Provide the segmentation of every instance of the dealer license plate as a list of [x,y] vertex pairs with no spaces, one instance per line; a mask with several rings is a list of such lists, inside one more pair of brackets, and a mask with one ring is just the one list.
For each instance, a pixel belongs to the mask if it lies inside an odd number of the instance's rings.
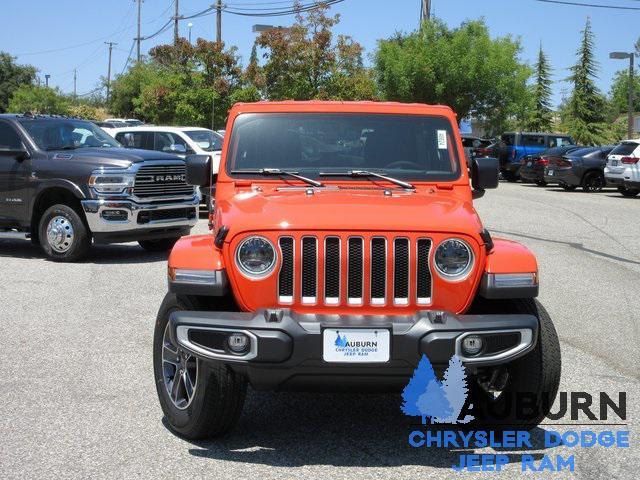
[[548,176],[552,176],[554,175],[554,171],[553,170],[549,170],[547,173]]
[[328,328],[323,330],[323,358],[325,362],[358,363],[387,362],[390,357],[390,334],[389,330],[383,329],[340,329]]

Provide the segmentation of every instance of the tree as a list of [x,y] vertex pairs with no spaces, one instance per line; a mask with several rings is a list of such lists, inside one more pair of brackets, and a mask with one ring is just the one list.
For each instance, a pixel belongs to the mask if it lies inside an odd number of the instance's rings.
[[606,100],[597,87],[595,83],[597,76],[598,65],[594,56],[594,35],[591,29],[590,19],[587,18],[580,45],[577,52],[577,62],[571,69],[571,74],[568,80],[573,84],[573,91],[568,103],[566,124],[575,141],[585,145],[597,145],[603,143],[607,138],[607,132],[608,128],[606,114],[607,110]]
[[266,51],[263,55],[265,61],[264,66],[259,69],[264,83],[260,87],[265,97],[272,100],[290,99],[297,100],[322,99],[345,100],[363,100],[376,98],[376,87],[372,72],[364,67],[362,59],[363,47],[349,36],[338,35],[335,41],[332,29],[340,20],[339,15],[331,16],[326,15],[329,7],[321,3],[319,8],[306,12],[306,16],[298,14],[295,22],[290,28],[284,29],[277,28],[264,31],[256,41],[257,45]]
[[526,83],[531,70],[519,60],[520,43],[509,36],[491,39],[487,26],[482,20],[465,22],[458,28],[450,29],[441,21],[436,19],[424,22],[420,30],[407,34],[397,34],[393,37],[379,42],[375,58],[375,70],[380,89],[385,99],[407,102],[419,102],[451,106],[460,118],[474,117],[487,120],[490,129],[497,131],[504,126],[505,121],[516,114],[529,94]]
[[[617,117],[619,114],[628,112],[629,70],[622,70],[615,73],[610,90],[609,96],[609,100],[611,107],[613,116]],[[640,111],[640,77],[634,75],[634,81],[633,85],[634,93],[634,112]]]
[[421,395],[425,393],[430,382],[436,379],[435,373],[430,362],[424,353],[412,377],[402,393],[403,403],[401,407],[402,412],[406,415],[413,416],[423,416],[417,404]]
[[65,115],[69,113],[70,102],[57,88],[53,88],[30,85],[21,85],[13,94],[8,105],[8,111],[21,113],[24,112]]
[[[444,374],[443,385],[443,390],[446,398],[451,408],[450,416],[446,417],[441,417],[440,420],[447,423],[457,423],[461,411],[466,401],[468,392],[465,369],[460,359],[457,355],[453,355]],[[464,418],[461,423],[466,423],[473,418]]]
[[30,85],[34,82],[36,75],[36,69],[29,65],[19,65],[15,63],[15,58],[4,52],[0,52],[0,114],[12,110],[8,110],[9,101],[17,89],[23,85]]
[[532,98],[533,102],[532,109],[528,123],[527,129],[534,131],[551,131],[553,122],[553,112],[551,107],[552,83],[549,63],[541,45],[540,45],[537,62],[534,67],[535,82],[532,87]]
[[120,117],[132,117],[141,114],[136,109],[135,103],[140,96],[144,86],[150,84],[160,72],[159,68],[156,64],[142,61],[137,63],[133,66],[124,74],[119,76],[112,82],[108,107],[111,113]]
[[426,424],[426,418],[429,417],[432,423],[440,423],[441,420],[449,418],[452,414],[452,410],[441,384],[438,380],[434,379],[429,382],[424,393],[420,395],[416,403],[422,419],[422,423]]

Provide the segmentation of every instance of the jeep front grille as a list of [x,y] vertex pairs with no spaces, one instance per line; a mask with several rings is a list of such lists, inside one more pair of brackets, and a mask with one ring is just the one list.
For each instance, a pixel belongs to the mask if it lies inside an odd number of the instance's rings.
[[[345,236],[329,235],[324,237],[304,236],[299,239],[289,236],[280,237],[278,243],[282,260],[278,278],[278,301],[282,304],[294,303],[336,305],[347,304],[352,306],[363,305],[430,305],[432,297],[432,277],[429,260],[432,241],[428,238],[413,240],[400,236]],[[293,265],[300,265],[298,270]]]
[[133,194],[139,198],[170,197],[181,197],[192,196],[194,193],[194,187],[186,183],[186,165],[148,165],[140,167],[136,175],[135,183],[133,189]]

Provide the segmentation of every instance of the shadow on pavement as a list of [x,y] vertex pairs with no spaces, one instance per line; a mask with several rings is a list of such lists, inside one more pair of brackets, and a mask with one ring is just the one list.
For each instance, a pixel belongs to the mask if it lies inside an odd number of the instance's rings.
[[[239,424],[228,436],[216,441],[190,442],[189,453],[197,457],[281,467],[297,467],[307,465],[326,465],[350,467],[391,467],[413,465],[449,468],[460,462],[460,456],[466,453],[475,453],[475,449],[415,448],[408,445],[408,435],[415,429],[425,430],[415,420],[400,414],[400,395],[314,394],[290,393],[270,393],[250,391]],[[538,461],[544,454],[511,448],[503,451],[497,449],[488,453],[503,453],[508,456],[510,463],[520,463],[523,453],[530,455]],[[544,449],[544,430],[537,428],[531,432],[534,450]]]
[[[129,264],[150,263],[162,261],[166,261],[168,257],[168,252],[153,253],[145,251],[144,249],[136,244],[114,244],[110,245],[94,245],[89,252],[88,257],[77,263],[110,264]],[[47,259],[38,245],[34,245],[28,240],[0,239],[0,257],[6,257],[28,259]]]

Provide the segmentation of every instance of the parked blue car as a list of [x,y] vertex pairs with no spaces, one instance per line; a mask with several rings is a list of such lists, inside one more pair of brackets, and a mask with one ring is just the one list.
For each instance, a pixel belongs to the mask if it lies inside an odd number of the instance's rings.
[[550,148],[560,147],[570,145],[574,145],[574,141],[569,135],[561,134],[533,132],[508,132],[501,135],[501,142],[498,152],[498,156],[500,163],[501,171],[503,178],[511,182],[515,182],[519,179],[520,161],[524,156],[537,154]]

